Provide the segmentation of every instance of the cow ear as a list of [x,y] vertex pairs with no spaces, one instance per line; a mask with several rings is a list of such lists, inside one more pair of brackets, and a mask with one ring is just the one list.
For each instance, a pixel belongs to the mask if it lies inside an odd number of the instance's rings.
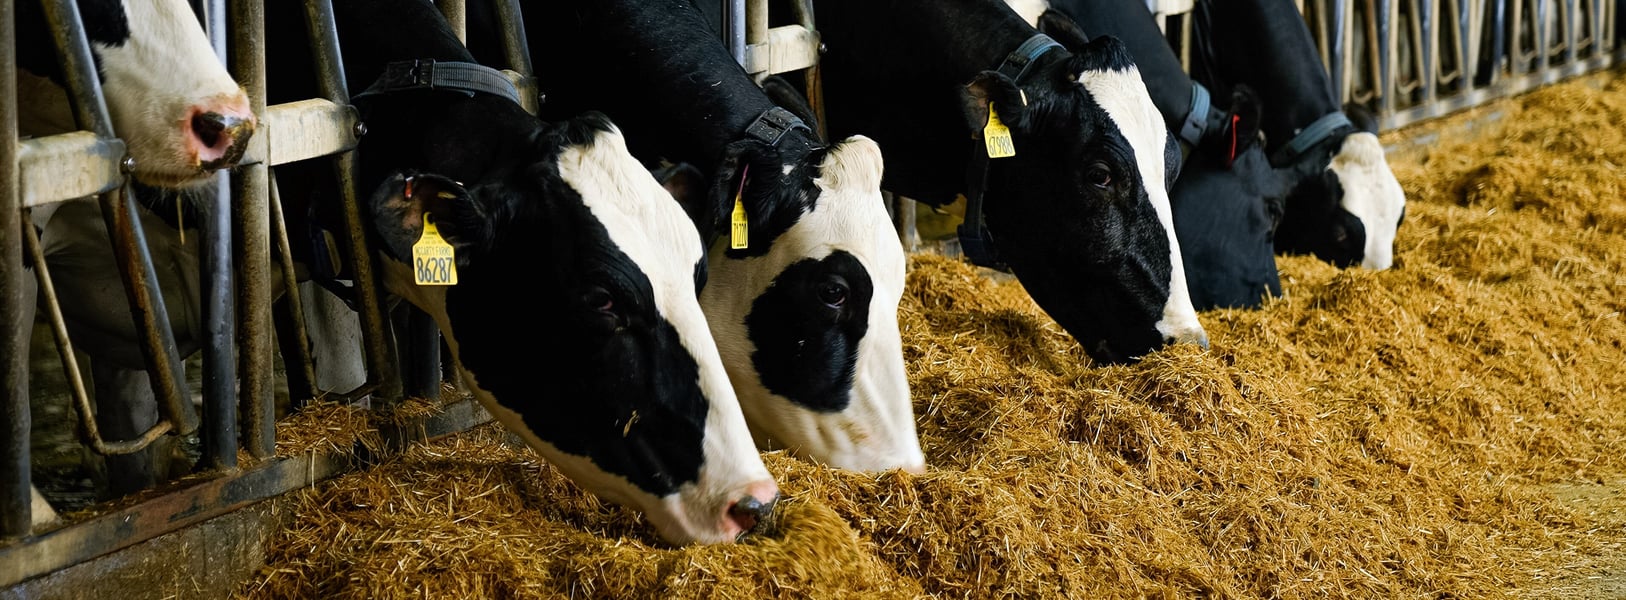
[[754,140],[741,140],[731,144],[724,150],[724,157],[713,176],[709,185],[711,215],[703,221],[697,219],[696,223],[709,223],[710,229],[702,227],[702,238],[709,245],[715,235],[728,230],[736,195],[742,195],[752,231],[764,224],[772,207],[757,206],[752,199],[771,199],[772,194],[750,192],[775,185],[783,167],[783,158],[774,146]]
[[1080,52],[1089,44],[1089,38],[1077,23],[1065,15],[1053,9],[1047,9],[1040,16],[1037,23],[1037,29],[1052,38],[1072,52]]
[[1235,140],[1234,151],[1230,143],[1206,143],[1212,150],[1223,164],[1229,164],[1251,146],[1258,143],[1262,112],[1261,105],[1256,94],[1248,86],[1239,84],[1233,88],[1229,108],[1224,117],[1223,128],[1218,135],[1206,134],[1205,138],[1210,139]]
[[980,131],[987,125],[989,104],[993,104],[1002,122],[1012,127],[1019,123],[1025,112],[1026,99],[1018,86],[1011,78],[995,71],[983,71],[966,87],[963,96],[965,103],[964,113],[968,124],[973,131]]
[[669,163],[651,171],[655,178],[678,202],[688,214],[692,222],[700,222],[700,218],[709,218],[710,214],[705,214],[706,205],[706,183],[704,175],[692,164],[685,162]]
[[805,95],[792,84],[781,76],[773,75],[764,79],[761,84],[762,89],[775,104],[789,111],[802,120],[812,131],[816,132],[820,131],[815,112]]
[[1353,103],[1346,103],[1343,108],[1346,115],[1356,127],[1362,130],[1375,135],[1379,132],[1379,125],[1377,117],[1369,108],[1364,105]]
[[458,182],[440,175],[397,172],[385,180],[374,192],[369,203],[375,229],[386,249],[395,259],[410,261],[413,246],[423,237],[425,216],[434,224],[440,236],[453,246],[458,266],[467,266],[479,239],[488,231],[488,221],[483,210],[472,200],[467,190]]

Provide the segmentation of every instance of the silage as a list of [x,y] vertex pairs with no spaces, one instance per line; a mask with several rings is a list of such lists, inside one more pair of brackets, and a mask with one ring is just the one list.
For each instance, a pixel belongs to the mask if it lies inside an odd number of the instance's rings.
[[1133,366],[1097,366],[1012,283],[996,283],[956,260],[915,255],[899,318],[923,447],[933,468],[924,475],[841,473],[769,452],[764,457],[785,492],[776,532],[738,546],[670,548],[632,511],[601,503],[490,428],[423,447],[302,493],[290,505],[292,525],[271,550],[263,577],[242,590],[245,597],[990,598],[1245,598],[1500,597],[1531,582],[1531,574],[1603,544],[1571,509],[1532,491],[1533,484],[1597,481],[1626,473],[1626,331],[1621,312],[1626,235],[1620,173],[1626,155],[1626,84],[1606,79],[1550,87],[1492,107],[1504,116],[1472,140],[1450,137],[1392,162],[1410,200],[1392,271],[1339,270],[1304,256],[1281,259],[1284,294],[1257,311],[1214,310],[1201,316],[1213,346],[1168,348]]

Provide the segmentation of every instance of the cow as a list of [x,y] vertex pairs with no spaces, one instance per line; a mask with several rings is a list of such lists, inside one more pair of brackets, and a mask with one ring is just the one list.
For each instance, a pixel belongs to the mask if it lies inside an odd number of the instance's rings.
[[[213,171],[233,166],[242,156],[257,123],[244,92],[223,67],[186,0],[77,1],[77,5],[101,81],[113,132],[124,141],[133,164],[130,172],[137,181],[158,188],[187,188],[208,181]],[[65,94],[65,80],[39,2],[17,2],[17,38],[19,77],[20,132],[24,135],[46,135],[76,130]]]
[[1208,0],[1199,0],[1193,8],[1192,75],[1217,91],[1244,84],[1258,92],[1264,109],[1261,126],[1272,165],[1293,171],[1294,186],[1274,238],[1278,253],[1310,254],[1341,267],[1358,265],[1379,271],[1394,265],[1394,241],[1405,210],[1405,194],[1388,165],[1372,118],[1350,119],[1333,93],[1331,83],[1304,19],[1291,0],[1235,0],[1219,5]]
[[[466,387],[503,425],[590,493],[641,510],[663,538],[673,544],[730,542],[765,525],[777,498],[777,487],[758,455],[697,297],[707,271],[700,234],[680,205],[629,152],[619,127],[601,114],[591,112],[550,123],[525,113],[513,88],[497,71],[479,65],[428,0],[348,0],[334,5],[347,82],[367,129],[357,148],[369,233],[386,289],[435,318]],[[268,88],[278,102],[315,95],[309,57],[298,3],[271,3],[267,7]],[[328,171],[320,161],[279,166],[276,178],[286,193]],[[426,263],[413,253],[421,242],[448,260]],[[455,285],[420,285],[430,263],[439,284],[455,270]]]
[[[87,38],[113,133],[124,141],[139,201],[156,203],[180,190],[193,190],[213,180],[215,172],[236,165],[257,125],[245,94],[222,65],[188,3],[183,0],[75,2]],[[73,340],[90,357],[100,431],[109,440],[132,439],[156,421],[156,403],[144,372],[145,365],[104,220],[98,205],[86,198],[36,208],[32,214]],[[17,3],[18,127],[23,136],[46,136],[78,130],[65,87],[66,79],[40,2]],[[137,226],[143,230],[172,322],[198,332],[196,238],[188,245],[152,211],[141,210]],[[150,486],[157,476],[146,456],[109,456],[108,483],[110,493],[117,494]],[[53,515],[35,492],[36,523],[53,520]]]
[[933,206],[947,205],[963,194],[968,200],[961,244],[976,262],[1008,266],[1037,303],[1082,345],[1094,360],[1106,363],[1130,362],[1171,342],[1208,343],[1189,295],[1167,193],[1180,159],[1180,148],[1168,132],[1126,47],[1105,35],[1074,51],[1062,47],[1030,26],[999,0],[951,0],[923,3],[885,2],[818,2],[814,11],[826,51],[820,60],[828,130],[834,135],[865,134],[880,143],[887,166],[882,187]]
[[1070,48],[1083,48],[1092,36],[1110,35],[1124,42],[1133,55],[1153,102],[1187,153],[1170,193],[1174,225],[1194,306],[1200,311],[1215,308],[1258,308],[1266,297],[1280,296],[1281,290],[1274,252],[1273,233],[1286,193],[1282,175],[1271,168],[1257,142],[1258,104],[1246,86],[1237,86],[1228,102],[1220,102],[1187,76],[1149,11],[1141,4],[1106,0],[1009,0],[1010,6],[1028,22]]
[[[905,369],[896,312],[905,280],[905,256],[879,191],[883,156],[874,142],[858,135],[827,145],[794,113],[776,105],[725,49],[689,0],[595,0],[526,4],[525,29],[538,78],[546,92],[545,116],[566,116],[585,110],[601,110],[623,128],[633,152],[652,165],[663,161],[690,164],[705,178],[684,188],[704,190],[685,199],[692,217],[710,241],[709,278],[700,300],[759,448],[784,448],[797,456],[839,468],[867,471],[924,469]],[[487,61],[496,60],[494,50],[480,44],[498,39],[486,8],[469,4],[470,46]],[[745,239],[737,237],[732,227],[738,210]]]

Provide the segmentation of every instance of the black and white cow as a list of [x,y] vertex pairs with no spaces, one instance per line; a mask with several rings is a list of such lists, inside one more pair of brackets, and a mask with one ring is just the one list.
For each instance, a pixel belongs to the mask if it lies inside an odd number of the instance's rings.
[[[732,58],[689,0],[595,0],[526,4],[526,33],[538,76],[546,92],[545,115],[566,116],[585,110],[604,111],[622,128],[634,153],[650,163],[662,160],[692,164],[708,179],[695,187],[707,190],[685,201],[702,232],[713,232],[709,279],[700,300],[750,426],[762,449],[782,448],[820,463],[856,470],[924,469],[904,366],[897,314],[905,279],[905,256],[880,194],[882,156],[875,143],[858,135],[828,146],[767,96]],[[469,4],[470,44],[477,52],[498,38],[478,2]],[[729,228],[737,193],[748,223],[745,248],[735,248]]]
[[[984,188],[986,228],[1000,259],[1021,281],[1033,298],[1099,362],[1128,362],[1173,342],[1208,343],[1190,298],[1167,193],[1180,159],[1180,150],[1151,101],[1132,58],[1119,40],[1102,36],[1075,52],[1046,41],[1000,0],[952,0],[924,3],[883,0],[875,2],[824,1],[816,4],[817,25],[827,49],[820,64],[830,132],[867,135],[879,141],[888,166],[883,187],[932,205],[944,205]],[[979,159],[990,108],[1010,131],[1014,157]]]
[[1271,168],[1257,142],[1258,105],[1245,86],[1238,86],[1227,102],[1215,99],[1187,76],[1145,4],[1115,0],[1007,0],[1010,6],[1037,28],[1071,48],[1083,48],[1090,37],[1109,35],[1123,41],[1132,53],[1150,95],[1170,131],[1182,142],[1187,154],[1170,193],[1175,232],[1180,245],[1192,300],[1198,311],[1219,307],[1257,308],[1266,297],[1281,295],[1272,235],[1287,191],[1283,176]]
[[[236,165],[257,123],[243,91],[222,66],[188,3],[183,0],[77,1],[114,133],[126,143],[141,201],[153,200],[167,189],[189,188],[212,180],[212,172]],[[147,380],[135,327],[100,206],[88,198],[38,207],[32,214],[75,346],[90,355],[99,428],[108,440],[131,439],[156,421],[156,402]],[[78,130],[64,87],[65,80],[40,2],[19,2],[17,8],[19,131],[26,136],[52,135]],[[138,225],[143,231],[181,352],[192,353],[201,325],[198,320],[197,235],[189,242],[152,212],[141,210]],[[108,485],[114,494],[150,486],[156,477],[146,456],[109,456]],[[47,506],[36,501],[36,522],[52,518]]]
[[1292,170],[1297,184],[1288,199],[1275,239],[1278,252],[1309,253],[1342,267],[1357,265],[1380,270],[1393,265],[1394,240],[1405,208],[1405,195],[1388,165],[1371,120],[1360,119],[1368,128],[1357,127],[1341,108],[1304,19],[1291,0],[1227,0],[1224,4],[1201,0],[1193,8],[1192,75],[1216,91],[1246,84],[1259,94],[1263,107],[1262,129],[1273,165]]
[[[670,543],[731,542],[769,517],[778,490],[757,453],[696,296],[707,271],[700,236],[682,208],[628,151],[619,129],[600,114],[586,114],[550,125],[524,112],[502,75],[478,65],[428,0],[349,0],[334,3],[347,78],[369,132],[360,141],[361,188],[370,191],[369,220],[387,288],[436,318],[470,391],[505,425],[582,487],[609,500],[639,508]],[[296,99],[314,92],[297,2],[268,4],[268,89]],[[414,280],[413,246],[422,239],[428,223],[454,248],[457,282],[449,286],[420,286]],[[279,167],[279,181],[293,182],[326,171],[326,164]]]
[[[114,132],[123,140],[134,163],[132,174],[141,183],[162,188],[184,187],[205,181],[214,170],[233,166],[241,157],[256,124],[245,93],[221,65],[189,4],[184,0],[79,0],[77,4],[98,70]],[[39,2],[17,2],[18,67],[25,72],[19,79],[20,132],[24,135],[46,135],[77,130],[64,90],[63,75]]]

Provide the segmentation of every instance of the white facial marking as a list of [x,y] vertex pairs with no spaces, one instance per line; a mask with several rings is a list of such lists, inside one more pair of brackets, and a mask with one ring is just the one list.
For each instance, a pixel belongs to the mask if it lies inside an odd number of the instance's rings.
[[105,80],[106,100],[115,131],[123,139],[136,162],[136,177],[154,185],[181,186],[210,180],[200,168],[196,150],[187,145],[193,113],[203,111],[252,118],[246,95],[221,64],[194,14],[184,0],[125,0],[123,4],[131,35],[121,46],[94,45]]
[[1171,277],[1169,284],[1170,296],[1164,307],[1163,317],[1155,326],[1166,339],[1207,345],[1207,336],[1198,319],[1188,289],[1179,245],[1172,222],[1172,209],[1165,182],[1165,147],[1170,141],[1164,121],[1151,100],[1137,68],[1132,67],[1123,71],[1103,70],[1083,71],[1077,79],[1105,111],[1132,147],[1143,185],[1167,236],[1170,249]]
[[1038,21],[1043,12],[1049,8],[1049,4],[1047,0],[1006,0],[1007,5],[1014,11],[1030,26],[1037,27]]
[[[775,241],[767,255],[743,259],[727,259],[719,247],[712,253],[709,282],[702,294],[702,304],[754,435],[763,447],[787,447],[797,455],[840,468],[869,471],[903,468],[917,471],[924,468],[904,365],[896,312],[906,279],[903,248],[888,216],[879,190],[882,162],[879,146],[864,136],[853,136],[832,150],[820,166],[818,204]],[[767,390],[750,360],[755,351],[744,322],[754,302],[787,266],[807,258],[822,259],[839,250],[850,253],[862,263],[873,283],[866,333],[858,343],[853,387],[848,408],[836,413],[820,413],[799,406]]]
[[1366,233],[1363,266],[1370,269],[1381,270],[1389,268],[1393,262],[1393,246],[1405,202],[1404,192],[1386,161],[1382,147],[1376,135],[1366,132],[1359,132],[1346,137],[1338,153],[1333,156],[1328,168],[1335,173],[1343,189],[1342,208],[1361,220]]
[[[661,498],[641,490],[624,477],[604,471],[588,459],[561,452],[525,426],[521,416],[504,407],[479,384],[473,372],[461,371],[476,398],[500,421],[580,486],[604,498],[641,509],[669,543],[731,543],[741,530],[726,514],[729,505],[743,497],[748,489],[772,488],[771,478],[755,447],[694,293],[694,268],[703,255],[699,236],[691,221],[672,197],[628,151],[620,132],[603,132],[592,144],[566,147],[559,155],[559,174],[580,196],[620,250],[638,265],[651,282],[659,314],[674,327],[699,368],[699,388],[708,401],[699,480],[681,485],[676,493]],[[445,311],[445,287],[415,287],[407,264],[394,260],[385,260],[386,280],[395,291],[436,318],[455,357],[459,354],[457,337]]]

